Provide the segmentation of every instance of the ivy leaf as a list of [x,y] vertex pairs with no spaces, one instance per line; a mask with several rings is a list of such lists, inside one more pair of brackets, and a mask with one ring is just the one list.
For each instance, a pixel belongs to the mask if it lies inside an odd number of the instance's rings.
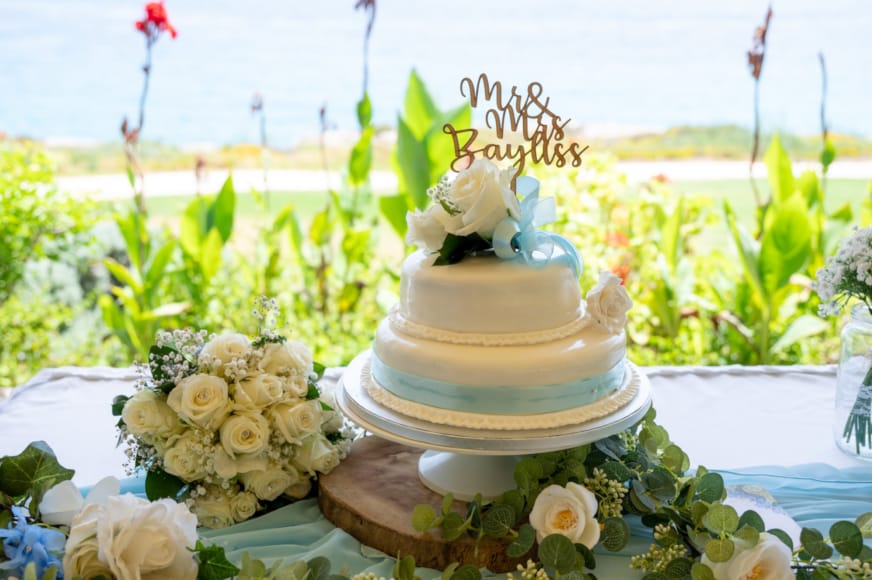
[[502,538],[509,534],[512,530],[515,524],[516,516],[514,509],[510,506],[506,504],[498,504],[491,507],[484,515],[482,522],[482,529],[485,535],[496,538]]
[[825,541],[822,535],[818,530],[810,528],[802,528],[800,535],[800,541],[804,550],[813,557],[819,559],[829,559],[833,553],[833,549]]
[[567,573],[574,568],[576,560],[576,553],[575,548],[571,540],[564,536],[557,534],[550,534],[544,538],[539,545],[538,552],[539,560],[545,566],[552,568],[561,574]]
[[524,523],[518,530],[518,538],[507,546],[506,553],[510,558],[519,558],[528,552],[532,547],[535,541],[536,535],[534,528],[529,524]]
[[16,456],[8,456],[0,460],[0,492],[13,498],[20,499],[31,495],[37,506],[43,493],[58,483],[72,478],[76,471],[62,467],[51,449],[45,441],[37,441],[29,444],[22,453]]
[[198,563],[198,569],[197,580],[222,580],[235,577],[241,570],[231,563],[226,557],[224,548],[216,545],[206,546],[199,540],[198,540],[193,551],[195,552],[195,557]]
[[145,482],[145,490],[147,498],[152,501],[164,498],[168,498],[175,499],[185,486],[185,482],[179,478],[160,469],[147,471]]

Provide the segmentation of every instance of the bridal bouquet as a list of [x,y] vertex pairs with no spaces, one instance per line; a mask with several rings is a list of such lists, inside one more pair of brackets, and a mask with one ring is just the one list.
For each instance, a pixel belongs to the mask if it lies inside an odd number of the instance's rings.
[[316,383],[319,377],[310,351],[303,343],[292,341],[268,329],[252,340],[240,333],[208,337],[205,332],[182,331],[160,332],[151,350],[149,363],[132,397],[117,396],[112,411],[119,416],[119,442],[126,445],[132,468],[146,470],[145,488],[149,499],[169,497],[185,501],[202,525],[217,529],[248,519],[277,501],[306,497],[311,490],[313,477],[330,472],[346,454],[351,440],[342,435],[342,418],[322,399]]
[[[821,298],[820,314],[824,316],[838,314],[852,298],[860,301],[852,313],[852,321],[842,332],[842,351],[840,359],[840,381],[860,381],[855,400],[847,417],[842,437],[847,444],[853,436],[856,453],[860,453],[862,448],[872,448],[872,354],[872,273],[872,227],[855,230],[854,234],[842,241],[835,255],[827,259],[825,266],[817,272],[817,280],[811,285]],[[848,378],[857,364],[862,375],[865,370],[862,380]]]

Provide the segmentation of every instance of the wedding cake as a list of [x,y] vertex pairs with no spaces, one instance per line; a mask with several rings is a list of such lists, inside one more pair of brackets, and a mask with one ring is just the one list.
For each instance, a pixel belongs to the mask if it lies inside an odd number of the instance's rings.
[[409,213],[407,242],[420,247],[403,261],[399,302],[377,328],[369,363],[362,370],[362,383],[371,397],[386,408],[418,420],[473,429],[539,429],[578,424],[610,414],[627,404],[636,393],[625,355],[625,316],[632,303],[618,277],[609,272],[601,273],[597,285],[582,299],[579,283],[582,261],[573,245],[563,237],[536,228],[554,219],[553,199],[539,199],[538,182],[528,177],[514,178],[515,168],[501,170],[488,159],[477,159],[452,180],[446,179],[428,192],[433,202],[426,210]]

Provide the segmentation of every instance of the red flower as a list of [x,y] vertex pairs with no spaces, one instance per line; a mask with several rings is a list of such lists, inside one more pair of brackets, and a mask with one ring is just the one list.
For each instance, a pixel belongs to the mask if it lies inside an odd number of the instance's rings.
[[608,233],[605,238],[605,243],[610,246],[622,248],[630,247],[630,241],[626,234],[622,232],[618,231]]
[[610,268],[613,274],[621,279],[621,285],[625,286],[628,278],[631,272],[630,264],[624,263],[620,263],[622,264],[615,265]]
[[172,38],[176,38],[177,34],[176,30],[169,21],[163,2],[153,2],[147,3],[145,7],[146,15],[145,19],[135,23],[136,29],[151,37],[156,37],[165,30],[169,32]]

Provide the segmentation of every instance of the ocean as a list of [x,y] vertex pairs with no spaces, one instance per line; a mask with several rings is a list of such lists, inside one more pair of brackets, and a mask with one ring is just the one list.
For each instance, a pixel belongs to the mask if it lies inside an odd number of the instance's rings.
[[[369,85],[376,124],[393,125],[401,109],[409,72],[415,67],[443,109],[461,103],[460,79],[484,73],[507,86],[540,82],[556,113],[572,119],[569,127],[593,133],[730,123],[750,127],[753,122],[753,84],[745,58],[756,26],[761,23],[769,3],[759,0],[539,0],[440,0],[436,1],[376,0],[377,12],[370,46]],[[249,109],[254,92],[263,94],[269,142],[286,148],[319,133],[319,109],[325,105],[332,130],[355,131],[354,107],[362,92],[365,13],[354,10],[355,0],[165,0],[167,13],[180,34],[174,40],[165,34],[155,46],[143,139],[181,145],[217,145],[259,141],[258,122]],[[136,118],[143,78],[144,38],[132,24],[144,14],[142,0],[0,0],[0,133],[61,142],[117,141],[122,117]],[[872,2],[861,0],[784,0],[775,3],[760,87],[761,118],[764,129],[816,134],[820,126],[821,73],[817,53],[825,54],[828,77],[827,119],[832,130],[872,137]]]

